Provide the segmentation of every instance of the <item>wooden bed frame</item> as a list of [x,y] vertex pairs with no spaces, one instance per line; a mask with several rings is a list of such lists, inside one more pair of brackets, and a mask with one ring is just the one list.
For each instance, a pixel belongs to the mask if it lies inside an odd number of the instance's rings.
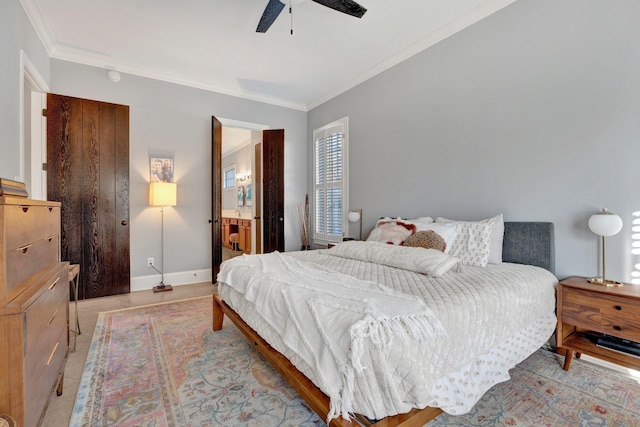
[[[289,384],[323,420],[327,419],[330,407],[330,399],[302,373],[283,355],[272,347],[256,332],[228,305],[221,298],[219,294],[214,294],[212,299],[213,303],[213,331],[222,330],[224,315],[228,317],[249,340],[254,343],[255,347]],[[503,261],[508,262],[540,266],[554,273],[554,231],[552,223],[540,222],[506,222],[503,246]],[[373,422],[362,416],[356,415],[357,421],[344,420],[341,416],[331,420],[329,427],[358,427],[362,426],[389,427],[395,426],[410,427],[421,427],[442,413],[441,408],[427,407],[421,410],[414,409],[407,413],[392,416]]]
[[[289,384],[324,421],[329,413],[329,398],[303,374],[281,353],[274,349],[251,328],[242,319],[234,310],[223,301],[218,294],[213,294],[213,330],[217,331],[222,329],[224,314],[228,317],[249,340],[254,343],[255,347]],[[358,427],[362,425],[380,427],[400,426],[405,427],[420,427],[441,414],[442,410],[438,408],[427,407],[422,410],[414,409],[407,413],[385,418],[373,424],[364,417],[358,416],[360,423],[344,420],[341,416],[331,420],[330,427]]]

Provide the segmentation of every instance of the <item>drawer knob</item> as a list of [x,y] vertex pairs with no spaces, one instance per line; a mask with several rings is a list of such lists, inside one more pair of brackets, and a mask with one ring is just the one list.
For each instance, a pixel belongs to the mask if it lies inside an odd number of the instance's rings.
[[30,244],[28,245],[26,245],[22,247],[18,248],[18,251],[22,252],[23,254],[27,252],[28,250],[32,245]]
[[21,205],[20,207],[23,211],[25,213],[29,210],[29,206],[27,206]]
[[622,306],[618,305],[616,305],[613,307],[617,310],[622,310]]
[[622,327],[618,326],[613,326],[613,328],[617,331],[621,331],[622,329]]

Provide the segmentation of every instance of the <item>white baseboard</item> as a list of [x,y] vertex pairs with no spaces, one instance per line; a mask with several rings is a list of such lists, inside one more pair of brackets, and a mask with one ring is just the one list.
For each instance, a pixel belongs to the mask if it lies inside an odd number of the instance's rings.
[[[164,276],[164,282],[168,285],[177,286],[212,281],[212,269],[205,269],[203,270],[197,270],[172,273],[166,273]],[[132,277],[130,281],[130,290],[131,292],[151,289],[159,284],[161,280],[161,275],[157,273],[152,275]]]
[[584,354],[581,355],[581,360],[583,360],[597,365],[617,371],[625,374],[630,375],[636,378],[640,378],[640,371],[631,369],[617,364],[611,363],[607,361],[594,357]]

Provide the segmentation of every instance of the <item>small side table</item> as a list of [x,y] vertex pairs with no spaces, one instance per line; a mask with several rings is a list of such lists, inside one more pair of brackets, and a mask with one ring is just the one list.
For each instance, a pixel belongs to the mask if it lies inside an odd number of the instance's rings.
[[78,311],[78,287],[80,268],[79,264],[69,264],[69,281],[72,286],[73,290],[75,311],[75,329],[70,328],[70,332],[74,332],[74,343],[72,352],[76,352],[77,339],[77,335],[81,334],[79,322]]
[[557,297],[557,312],[558,322],[556,339],[558,348],[564,349],[566,353],[564,366],[564,370],[569,370],[574,353],[585,354],[633,369],[640,369],[640,359],[634,355],[598,346],[593,339],[603,335],[607,335],[640,343],[640,290],[636,285],[625,284],[621,287],[609,287],[589,283],[587,278],[581,277],[571,277],[561,281],[558,286]]

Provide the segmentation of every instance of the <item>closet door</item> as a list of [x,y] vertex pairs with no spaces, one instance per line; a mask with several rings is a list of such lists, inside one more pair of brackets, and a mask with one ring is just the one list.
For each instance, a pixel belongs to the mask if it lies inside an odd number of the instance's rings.
[[129,193],[129,107],[125,106],[53,94],[47,95],[47,183],[48,199],[62,202],[61,213],[61,260],[80,265],[79,299],[84,299],[126,293],[130,291]]

